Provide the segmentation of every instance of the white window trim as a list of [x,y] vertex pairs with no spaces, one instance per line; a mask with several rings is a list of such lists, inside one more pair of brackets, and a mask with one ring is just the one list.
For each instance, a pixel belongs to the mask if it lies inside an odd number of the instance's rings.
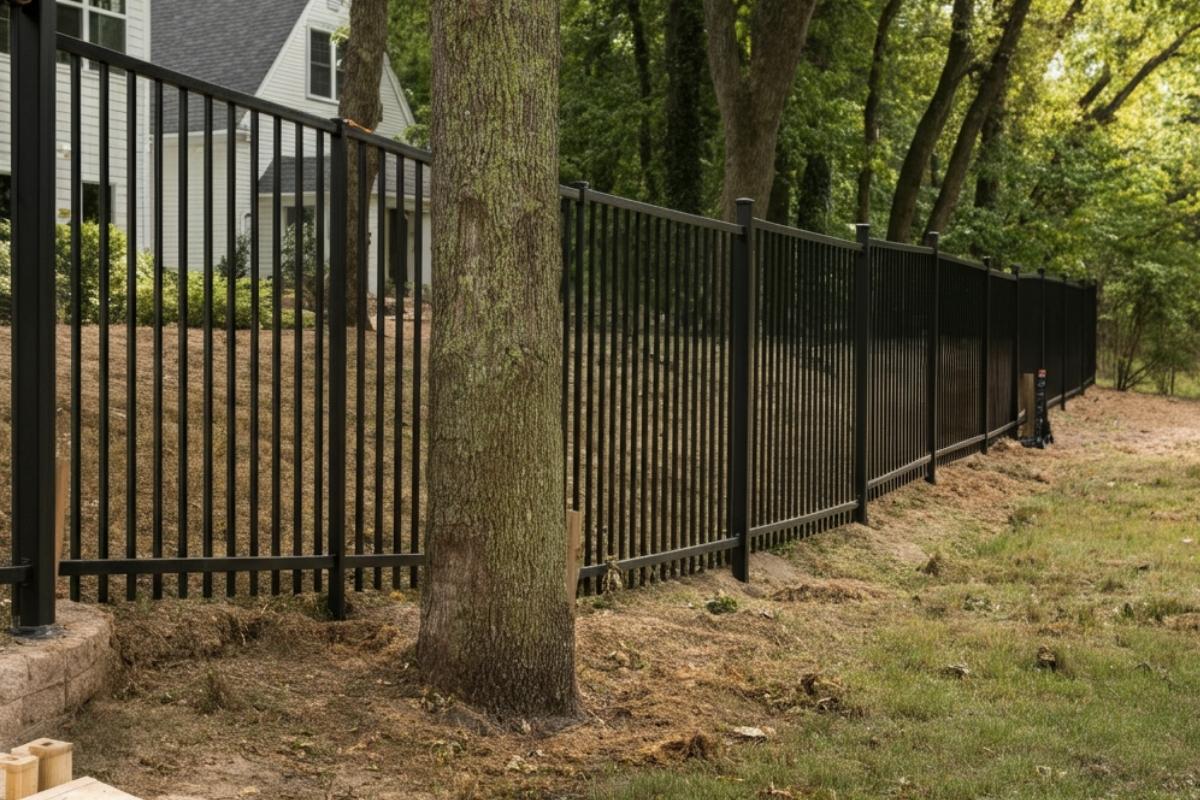
[[[311,100],[335,105],[339,104],[337,80],[338,62],[338,52],[340,47],[334,38],[335,31],[326,29],[320,25],[307,26],[305,38],[305,60],[304,64],[306,97]],[[331,88],[333,92],[332,97],[314,93],[312,89],[312,33],[320,33],[329,37],[331,50]]]
[[[125,45],[122,52],[128,52],[129,20],[128,11],[124,13],[112,11],[93,5],[89,0],[57,0],[60,5],[78,9],[81,11],[81,41],[92,43],[91,32],[91,14],[95,13],[99,15],[121,20],[125,23]],[[128,0],[125,5],[128,9]]]

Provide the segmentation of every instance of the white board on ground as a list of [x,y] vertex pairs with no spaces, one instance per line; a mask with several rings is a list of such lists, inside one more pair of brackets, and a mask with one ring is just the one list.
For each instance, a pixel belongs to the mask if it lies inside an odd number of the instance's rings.
[[66,783],[31,796],[26,800],[140,800],[115,788],[99,782],[94,779],[85,777]]

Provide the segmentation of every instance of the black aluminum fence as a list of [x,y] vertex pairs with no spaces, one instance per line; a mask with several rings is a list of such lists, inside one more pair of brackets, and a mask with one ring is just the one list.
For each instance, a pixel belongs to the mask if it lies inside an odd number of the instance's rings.
[[[13,584],[16,620],[33,629],[53,622],[57,578],[73,599],[327,592],[334,616],[345,613],[345,591],[416,586],[423,561],[428,341],[436,307],[429,296],[427,205],[430,155],[350,125],[288,109],[55,33],[50,4],[33,2],[12,14],[14,200],[11,346],[11,566],[0,568],[0,582]],[[865,516],[869,500],[1015,429],[1017,374],[1044,365],[1054,377],[1058,403],[1092,383],[1095,363],[1095,290],[1042,275],[1014,277],[925,248],[871,240],[864,225],[855,243],[756,220],[744,201],[736,223],[715,221],[578,188],[561,190],[563,354],[562,409],[566,504],[583,513],[585,557],[579,589],[595,592],[617,575],[629,586],[727,565],[746,580],[748,553]],[[65,464],[65,548],[55,574],[56,472]],[[68,168],[56,165],[55,136],[71,149]],[[63,193],[68,207],[58,232],[53,221]],[[352,204],[362,210],[353,229],[346,224]]]

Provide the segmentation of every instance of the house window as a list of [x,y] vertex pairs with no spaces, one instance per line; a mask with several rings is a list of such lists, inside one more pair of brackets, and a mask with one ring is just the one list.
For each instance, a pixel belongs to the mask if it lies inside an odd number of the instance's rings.
[[10,12],[8,3],[0,4],[0,53],[10,53]]
[[337,101],[344,82],[344,71],[341,64],[341,55],[339,43],[335,40],[331,32],[310,29],[309,44],[309,94],[315,97]]
[[57,27],[59,32],[77,38],[111,49],[123,52],[126,47],[126,0],[57,0]]
[[11,176],[7,174],[0,174],[0,219],[11,219]]
[[[82,182],[82,217],[84,222],[99,222],[101,218],[100,207],[100,183]],[[113,208],[113,194],[111,184],[107,190],[108,220],[111,223]]]

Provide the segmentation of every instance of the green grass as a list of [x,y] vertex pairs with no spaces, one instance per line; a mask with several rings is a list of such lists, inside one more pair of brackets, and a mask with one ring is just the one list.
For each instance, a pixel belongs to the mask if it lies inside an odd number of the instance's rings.
[[[847,691],[842,713],[803,712],[766,746],[734,746],[721,758],[658,771],[614,771],[597,781],[595,798],[980,798],[1200,798],[1200,620],[1200,468],[1169,460],[1141,460],[1113,453],[1072,466],[1069,477],[1017,508],[1003,533],[986,533],[964,518],[961,536],[943,551],[953,567],[938,576],[904,576],[903,587],[919,598],[896,610],[851,654],[839,676]],[[1055,654],[1056,670],[1038,664],[1040,647]],[[950,664],[967,665],[966,678],[946,673]]]

